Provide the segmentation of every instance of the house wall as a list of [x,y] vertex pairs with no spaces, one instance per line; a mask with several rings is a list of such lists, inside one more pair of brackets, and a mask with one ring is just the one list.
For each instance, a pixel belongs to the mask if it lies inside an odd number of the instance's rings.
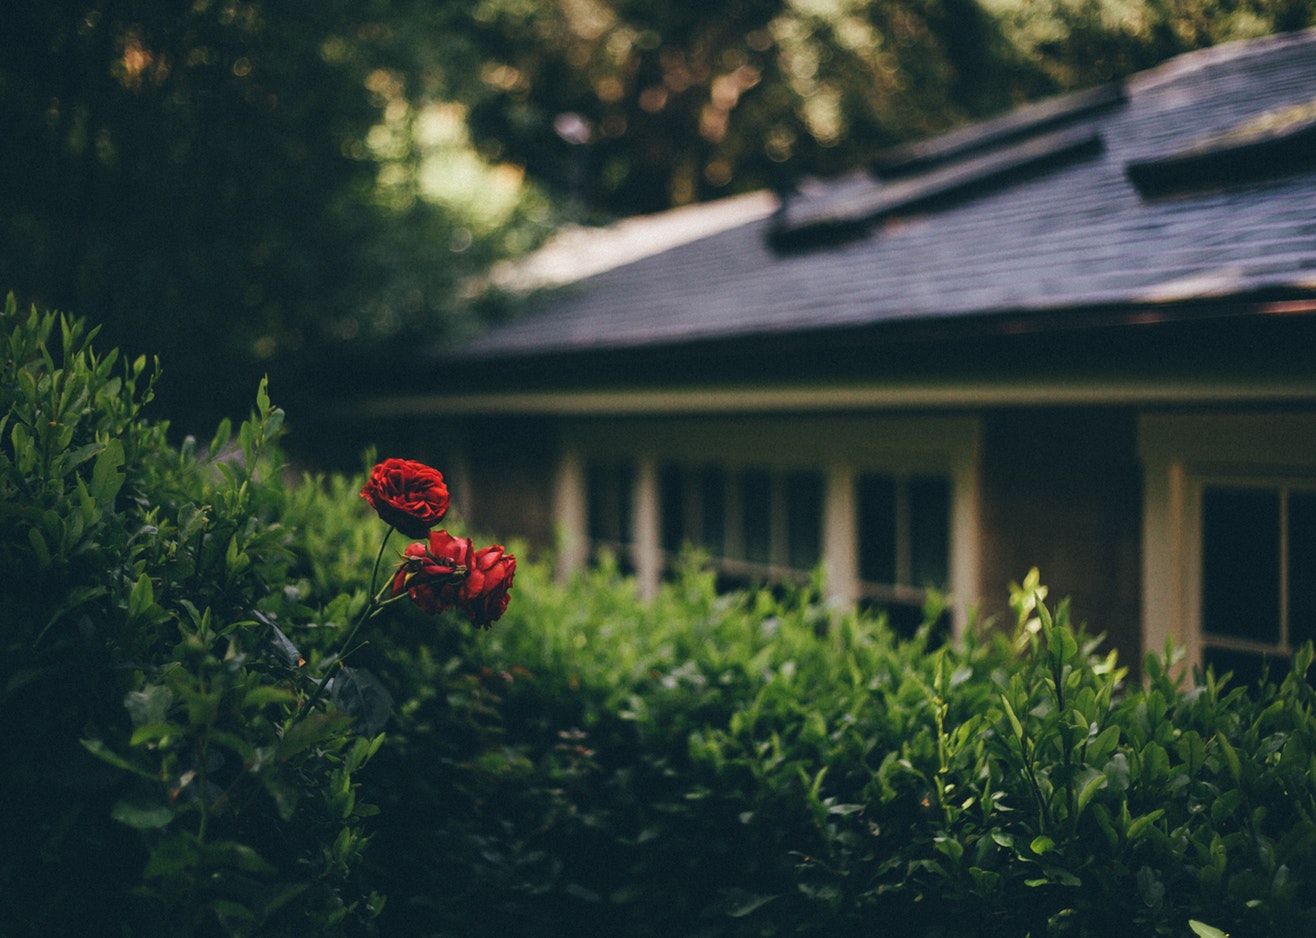
[[984,611],[995,613],[1008,612],[1006,585],[1020,581],[1032,566],[1038,568],[1051,602],[1069,596],[1073,621],[1086,624],[1090,631],[1106,633],[1109,643],[1121,650],[1121,662],[1137,671],[1141,646],[1141,511],[1142,479],[1137,450],[1137,416],[1128,408],[1083,407],[1046,409],[1025,408],[990,411],[984,415],[981,471],[983,535],[981,581],[985,590]]
[[[526,538],[534,546],[559,545],[569,563],[583,560],[582,459],[590,453],[635,455],[651,468],[636,481],[642,490],[656,460],[689,452],[720,453],[736,458],[813,462],[842,477],[874,453],[940,453],[927,465],[960,466],[957,496],[966,507],[958,523],[974,528],[957,533],[959,581],[976,586],[982,614],[1007,613],[1008,583],[1020,581],[1031,567],[1038,566],[1052,601],[1069,596],[1074,620],[1106,635],[1135,670],[1141,653],[1142,475],[1137,452],[1137,414],[1130,408],[1087,408],[1007,408],[985,411],[980,418],[905,415],[901,417],[707,419],[689,418],[644,419],[478,418],[463,424],[460,449],[448,446],[455,503],[470,526],[488,535]],[[848,539],[835,518],[853,515],[831,498],[826,529],[833,545]],[[842,550],[830,549],[833,567],[846,567]]]
[[[949,588],[953,597],[952,628],[961,629],[978,594],[977,421],[973,416],[945,414],[826,414],[785,412],[772,415],[564,418],[555,495],[565,558],[580,562],[586,553],[577,549],[586,541],[583,505],[586,499],[582,469],[591,460],[623,458],[632,461],[634,472],[631,527],[633,542],[628,554],[642,592],[654,592],[666,562],[659,542],[663,511],[659,501],[658,470],[667,461],[712,465],[732,472],[753,467],[781,474],[797,470],[818,474],[822,482],[821,559],[829,601],[847,607],[861,599],[856,522],[856,481],[862,472],[935,475],[948,481],[951,499],[948,538]],[[773,544],[782,548],[785,490],[774,486]],[[775,556],[767,565],[779,572],[788,565],[784,556]],[[903,600],[918,603],[913,593]]]
[[831,600],[846,606],[857,597],[855,480],[860,472],[887,467],[946,473],[953,483],[951,586],[957,600],[955,626],[968,625],[974,611],[1008,620],[1008,586],[1037,566],[1051,602],[1069,598],[1074,621],[1106,637],[1136,678],[1144,652],[1161,653],[1168,640],[1185,649],[1187,665],[1202,663],[1200,501],[1204,483],[1291,484],[1316,492],[1316,410],[1293,407],[1247,410],[1141,403],[1038,407],[1014,402],[967,412],[788,413],[747,415],[465,417],[417,435],[415,455],[443,468],[453,490],[455,520],[483,536],[527,539],[532,548],[556,546],[563,571],[585,561],[588,551],[585,469],[591,459],[625,457],[634,462],[633,566],[642,588],[653,590],[667,560],[659,543],[663,523],[657,471],[668,460],[820,470],[824,479],[822,561]]
[[460,428],[451,428],[443,437],[448,443],[451,487],[453,491],[454,509],[471,528],[485,536],[525,539],[538,547],[555,544],[554,487],[559,448],[556,428],[550,417],[489,417],[469,418]]

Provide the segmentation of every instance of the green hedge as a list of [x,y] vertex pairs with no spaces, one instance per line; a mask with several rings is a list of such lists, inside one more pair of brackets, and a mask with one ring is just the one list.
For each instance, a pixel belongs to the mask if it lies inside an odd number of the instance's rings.
[[[346,477],[289,477],[275,444],[283,416],[260,388],[252,419],[202,446],[144,418],[153,380],[149,363],[96,356],[81,322],[8,305],[0,363],[0,686],[6,723],[0,861],[2,934],[542,936],[959,935],[1316,934],[1316,776],[1310,647],[1295,656],[1291,673],[1246,689],[1210,673],[1180,682],[1162,657],[1147,659],[1144,686],[1132,686],[1031,575],[1010,593],[1016,618],[954,647],[935,647],[930,626],[902,641],[877,617],[828,613],[813,590],[719,594],[695,557],[648,603],[608,564],[556,584],[544,564],[520,564],[509,612],[490,633],[398,603],[370,623],[345,669],[338,657],[345,634],[367,613],[381,528]],[[321,674],[344,679],[308,716]]]
[[206,449],[189,440],[169,446],[166,426],[143,419],[156,373],[144,359],[121,363],[114,352],[98,357],[83,322],[43,312],[19,313],[10,297],[0,348],[0,681],[6,732],[0,794],[6,815],[0,859],[0,931],[16,935],[346,934],[364,928],[381,904],[358,873],[371,807],[359,798],[355,776],[381,743],[340,711],[298,709],[313,698],[332,638],[365,605],[364,570],[324,589],[295,521],[322,499],[312,485],[291,491],[283,484],[273,442],[284,416],[259,388],[256,413],[233,434],[225,423]]
[[[1071,628],[1065,603],[1048,609],[1035,573],[1011,591],[1017,620],[953,648],[928,646],[929,626],[912,641],[897,640],[880,620],[852,615],[833,622],[812,593],[716,595],[712,576],[692,565],[651,603],[639,603],[630,584],[606,568],[555,586],[539,568],[527,568],[515,603],[482,652],[502,673],[493,679],[506,742],[500,789],[478,805],[485,822],[466,870],[426,879],[426,904],[407,917],[391,904],[401,934],[524,934],[837,935],[890,933],[919,935],[1308,934],[1316,927],[1316,897],[1302,887],[1316,876],[1316,740],[1308,647],[1295,657],[1292,674],[1249,690],[1205,674],[1188,683],[1169,676],[1164,658],[1146,660],[1147,687],[1128,686],[1113,656],[1095,656],[1096,641]],[[381,831],[380,841],[421,871],[443,860],[426,854],[423,829]]]

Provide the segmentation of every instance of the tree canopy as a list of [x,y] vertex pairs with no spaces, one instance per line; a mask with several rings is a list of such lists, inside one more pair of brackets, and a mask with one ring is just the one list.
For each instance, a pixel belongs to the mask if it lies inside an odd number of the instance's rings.
[[[439,342],[479,324],[464,284],[493,260],[534,245],[558,216],[555,203],[584,220],[629,215],[861,166],[879,149],[1052,93],[1125,74],[1192,47],[1316,23],[1316,0],[742,0],[284,0],[67,0],[13,0],[0,8],[0,289],[105,323],[105,343],[165,357],[165,412],[204,422],[243,407],[262,372],[288,395],[329,369],[324,355]],[[355,373],[345,367],[331,374],[339,387]]]
[[[461,279],[504,249],[495,231],[471,232],[469,220],[418,194],[415,148],[390,139],[417,118],[411,101],[432,49],[407,30],[409,12],[399,4],[328,0],[274,3],[202,0],[183,5],[162,0],[79,0],[57,4],[18,0],[0,10],[0,160],[0,272],[21,299],[88,315],[105,325],[104,343],[137,352],[162,353],[167,371],[161,386],[166,411],[203,420],[244,406],[263,371],[274,369],[289,383],[304,377],[324,350],[377,343],[421,329],[437,339],[459,327],[453,299]],[[409,16],[420,24],[422,3]]]
[[1309,0],[1201,0],[1188,4],[1168,0],[723,0],[692,4],[671,0],[482,0],[472,18],[472,35],[479,44],[479,81],[465,88],[473,133],[490,154],[525,166],[530,175],[567,190],[587,184],[594,209],[622,216],[860,166],[882,147],[1007,109],[1034,98],[1113,79],[1194,47],[1316,23],[1316,5]]

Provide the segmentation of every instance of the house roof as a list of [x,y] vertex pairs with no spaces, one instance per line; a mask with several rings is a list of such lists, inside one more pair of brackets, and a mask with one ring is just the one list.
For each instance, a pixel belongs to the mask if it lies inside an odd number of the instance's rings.
[[[1316,147],[1312,129],[1316,98],[1316,29],[1195,51],[1111,86],[1032,105],[997,119],[890,152],[864,172],[802,186],[770,212],[763,197],[700,209],[719,223],[667,241],[655,252],[609,267],[535,297],[527,313],[450,353],[457,360],[490,362],[648,350],[852,330],[923,328],[931,336],[969,324],[1002,323],[1001,328],[1057,328],[1102,317],[1132,319],[1263,311],[1316,312]],[[643,244],[644,219],[629,223]],[[670,214],[647,222],[670,228]]]

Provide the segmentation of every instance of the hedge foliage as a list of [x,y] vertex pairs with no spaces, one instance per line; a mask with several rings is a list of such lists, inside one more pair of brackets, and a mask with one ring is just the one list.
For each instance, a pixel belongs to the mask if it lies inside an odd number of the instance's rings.
[[7,816],[0,853],[0,919],[6,934],[261,935],[346,934],[370,919],[382,901],[365,887],[356,870],[373,808],[357,796],[356,774],[383,741],[340,710],[301,711],[324,672],[327,639],[365,604],[359,576],[326,593],[299,544],[298,520],[318,496],[282,485],[273,441],[284,418],[260,387],[255,414],[234,435],[226,422],[205,450],[189,439],[176,449],[167,443],[166,426],[143,419],[155,378],[146,359],[120,363],[115,353],[97,356],[84,322],[46,313],[20,314],[10,297],[0,347],[0,670],[6,748],[0,794]]
[[435,879],[427,894],[452,902],[453,934],[475,934],[478,919],[500,934],[862,935],[891,933],[928,936],[1308,934],[1316,927],[1316,900],[1304,886],[1316,873],[1316,744],[1309,647],[1294,657],[1291,674],[1249,690],[1206,673],[1193,682],[1171,676],[1167,657],[1148,657],[1146,686],[1128,686],[1113,654],[1096,656],[1097,640],[1072,627],[1065,602],[1047,607],[1035,571],[1011,592],[1016,621],[971,637],[962,647],[929,647],[930,626],[912,641],[896,639],[880,620],[857,616],[832,620],[811,593],[716,595],[711,576],[692,565],[650,605],[635,600],[615,571],[595,570],[564,588],[528,581],[483,654],[516,665],[500,678],[503,728],[527,785],[504,791],[488,812],[487,843],[467,881],[487,890],[476,901]]
[[[648,603],[607,563],[557,584],[544,564],[521,562],[507,615],[488,633],[399,604],[371,623],[345,669],[337,644],[367,606],[380,530],[346,477],[288,477],[275,442],[283,416],[260,388],[252,420],[204,445],[168,443],[167,428],[143,419],[153,377],[147,362],[96,356],[82,323],[9,305],[0,362],[0,686],[7,725],[0,855],[0,919],[11,934],[246,935],[290,934],[732,936],[902,934],[925,936],[1316,934],[1316,754],[1310,647],[1295,654],[1290,671],[1247,689],[1211,673],[1181,679],[1168,653],[1147,659],[1139,686],[1046,596],[1035,572],[1010,589],[1014,617],[955,646],[935,646],[932,627],[901,640],[878,617],[829,613],[813,589],[722,594],[694,557]],[[299,710],[327,673],[339,682],[322,713]]]

